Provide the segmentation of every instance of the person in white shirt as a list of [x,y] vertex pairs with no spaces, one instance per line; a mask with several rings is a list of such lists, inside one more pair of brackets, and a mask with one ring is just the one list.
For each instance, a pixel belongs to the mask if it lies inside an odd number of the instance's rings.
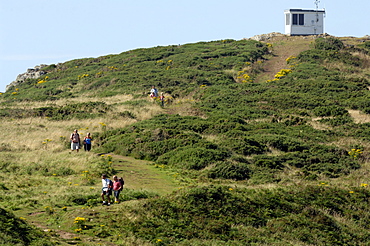
[[[103,203],[103,205],[107,205],[109,206],[111,202],[110,197],[112,194],[113,182],[109,179],[108,179],[106,174],[103,174],[102,177],[102,191],[101,195]],[[106,200],[105,198],[106,195]]]
[[153,84],[151,91],[150,90],[150,94],[151,98],[156,97],[158,97],[158,91]]

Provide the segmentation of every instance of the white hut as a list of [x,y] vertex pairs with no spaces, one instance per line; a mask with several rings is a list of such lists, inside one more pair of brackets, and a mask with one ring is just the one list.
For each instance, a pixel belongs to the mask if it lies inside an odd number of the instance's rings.
[[314,10],[294,9],[289,9],[284,11],[285,15],[285,35],[316,35],[324,33],[324,20],[325,10],[317,10],[319,9]]

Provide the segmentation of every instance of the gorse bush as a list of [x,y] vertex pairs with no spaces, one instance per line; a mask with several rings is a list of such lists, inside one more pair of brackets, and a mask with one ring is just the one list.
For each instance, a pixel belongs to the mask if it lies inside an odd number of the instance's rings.
[[[354,234],[350,231],[354,228],[367,228],[366,222],[367,216],[356,217],[362,213],[368,211],[365,200],[369,198],[370,194],[366,189],[357,188],[352,191],[324,186],[312,186],[302,187],[254,190],[221,186],[210,186],[206,187],[197,187],[187,190],[180,191],[170,196],[146,201],[141,207],[130,207],[131,213],[137,215],[134,225],[126,220],[119,220],[122,229],[120,233],[128,234],[134,230],[137,235],[153,242],[159,238],[168,244],[178,244],[194,238],[201,239],[205,242],[211,239],[225,242],[231,242],[263,244],[270,243],[274,244],[292,241],[308,244],[342,244],[353,245],[366,243],[369,236],[367,230]],[[352,220],[351,228],[345,226],[344,220]],[[342,220],[336,220],[337,216],[341,216]],[[148,227],[156,229],[148,231]],[[333,231],[339,231],[333,235]]]
[[343,42],[338,39],[330,37],[328,38],[319,38],[315,39],[315,43],[314,45],[315,49],[322,50],[335,50],[337,51],[343,49],[344,45]]
[[213,168],[209,170],[208,176],[209,178],[216,179],[220,178],[221,179],[245,180],[250,177],[250,170],[247,164],[245,163],[225,161],[226,162],[217,162],[215,163]]
[[230,155],[224,151],[208,149],[200,147],[196,148],[188,146],[190,147],[181,147],[176,149],[176,151],[169,152],[165,154],[158,158],[157,162],[162,164],[171,165],[179,168],[200,170],[208,166],[212,163],[218,161],[226,159]]

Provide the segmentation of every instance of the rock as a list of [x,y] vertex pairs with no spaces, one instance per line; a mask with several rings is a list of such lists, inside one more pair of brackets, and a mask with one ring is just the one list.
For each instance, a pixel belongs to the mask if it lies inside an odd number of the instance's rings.
[[37,66],[33,67],[35,68],[31,68],[27,69],[27,72],[23,73],[18,75],[15,81],[11,82],[10,84],[6,86],[6,90],[7,92],[9,88],[15,87],[24,82],[28,79],[36,79],[47,73],[46,71],[42,71],[41,69],[49,65],[42,64]]
[[277,32],[271,32],[273,33],[266,34],[256,35],[248,39],[250,39],[258,41],[265,41],[277,36],[285,36],[287,35]]

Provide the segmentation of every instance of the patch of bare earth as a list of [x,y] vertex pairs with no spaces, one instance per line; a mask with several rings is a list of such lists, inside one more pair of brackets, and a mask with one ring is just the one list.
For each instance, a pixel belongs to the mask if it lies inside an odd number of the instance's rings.
[[358,110],[348,110],[349,113],[354,120],[355,123],[359,123],[359,124],[363,123],[367,123],[370,122],[370,115],[365,114]]
[[289,65],[287,64],[286,59],[291,56],[298,56],[301,52],[309,49],[311,44],[315,37],[311,36],[279,36],[273,37],[263,42],[273,44],[272,57],[266,61],[265,61],[263,69],[265,71],[258,76],[257,75],[256,82],[263,82],[269,80],[274,79],[274,75],[278,73],[282,69],[288,69]]

